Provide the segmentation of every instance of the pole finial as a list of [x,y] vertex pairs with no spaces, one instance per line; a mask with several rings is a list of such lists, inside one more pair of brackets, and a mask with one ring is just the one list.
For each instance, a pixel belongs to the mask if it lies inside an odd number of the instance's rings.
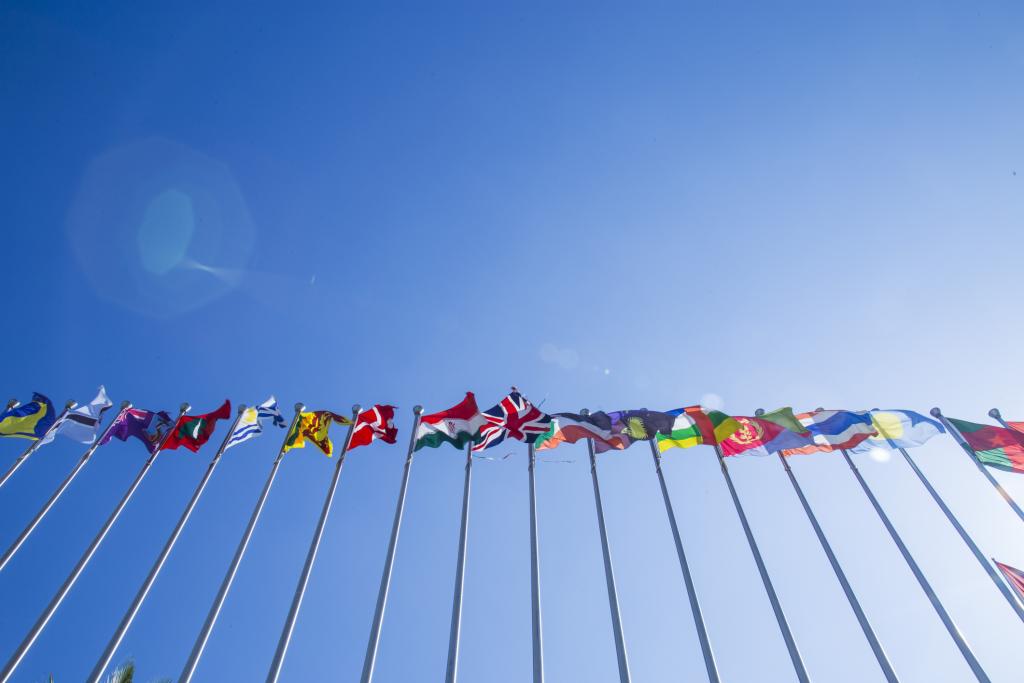
[[422,405],[414,405],[413,410],[414,414],[418,416],[422,414],[424,409]]
[[181,414],[185,414],[186,413],[190,410],[191,406],[188,402],[183,402],[180,406],[179,410]]
[[132,406],[131,402],[127,400],[123,400],[120,405],[121,410],[126,410]]
[[937,418],[941,418],[942,416],[941,410],[937,407],[934,407],[929,411],[932,416]]
[[69,411],[76,407],[77,403],[76,401],[72,400],[68,400],[65,405],[65,410]]
[[361,409],[361,405],[357,403],[354,403],[352,407],[352,411],[353,415],[358,415]]
[[295,403],[294,408],[296,413],[300,413],[304,411],[305,407],[305,406],[302,402],[299,402]]
[[244,404],[239,404],[239,405],[237,409],[237,414],[240,415],[244,413],[247,408],[248,407]]
[[589,416],[590,412],[588,408],[582,408],[580,412],[581,416]]
[[1001,415],[1000,411],[996,408],[992,408],[992,409],[988,411],[988,415],[993,418],[998,419],[1002,416]]
[[758,417],[762,416],[765,412],[763,408],[757,408],[755,411],[754,415]]

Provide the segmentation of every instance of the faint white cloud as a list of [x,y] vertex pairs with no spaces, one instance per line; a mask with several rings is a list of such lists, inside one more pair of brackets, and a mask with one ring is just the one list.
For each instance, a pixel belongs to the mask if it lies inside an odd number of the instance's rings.
[[539,352],[540,357],[543,362],[555,365],[567,370],[571,370],[577,368],[579,364],[579,354],[575,349],[569,348],[562,348],[550,342],[547,342],[541,345]]

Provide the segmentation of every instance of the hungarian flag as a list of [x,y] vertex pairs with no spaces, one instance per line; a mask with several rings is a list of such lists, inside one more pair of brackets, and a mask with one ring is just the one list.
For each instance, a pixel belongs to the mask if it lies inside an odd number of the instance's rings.
[[1013,567],[993,560],[997,567],[1002,573],[1007,582],[1022,601],[1024,599],[1024,572]]
[[388,405],[378,405],[361,412],[357,417],[349,445],[350,450],[357,447],[367,445],[377,439],[391,444],[395,443],[398,429],[393,424],[395,407]]
[[850,449],[873,436],[877,436],[877,431],[874,426],[870,414],[865,411],[858,412],[839,410],[818,410],[800,414],[795,417],[810,433],[814,443],[803,447],[783,450],[783,455],[808,454],[822,451],[827,452]]
[[1011,471],[1024,472],[1024,436],[1012,430],[994,426],[980,424],[948,417],[949,422],[958,430],[975,453],[979,461],[990,466]]
[[783,450],[797,448],[813,444],[810,434],[796,419],[790,408],[784,408],[756,417],[734,417],[741,427],[721,443],[723,455],[730,456],[742,454],[763,456]]
[[425,447],[436,448],[447,442],[460,449],[465,447],[467,443],[477,440],[480,430],[487,422],[479,410],[473,392],[467,392],[463,401],[448,409],[437,413],[421,416],[416,430],[414,451]]
[[333,452],[333,445],[329,437],[329,429],[332,424],[352,425],[352,421],[347,417],[328,411],[301,412],[299,419],[286,438],[284,449],[286,452],[294,448],[304,448],[307,440],[313,442],[326,456],[331,457]]
[[206,414],[192,416],[184,415],[178,419],[167,438],[163,446],[163,450],[175,450],[180,446],[196,453],[210,438],[218,420],[230,417],[231,411],[231,401],[227,400],[216,410]]
[[670,411],[666,414],[674,418],[668,433],[662,432],[657,435],[658,448],[661,453],[673,447],[686,448],[702,444],[717,445],[727,439],[740,428],[740,423],[733,418],[719,411],[713,410],[706,411],[698,405]]
[[625,435],[614,433],[611,416],[601,410],[587,415],[572,413],[557,413],[552,415],[552,420],[549,430],[534,441],[537,451],[552,449],[563,443],[575,443],[582,439],[591,439],[605,447],[603,450],[622,449],[629,445],[630,441]]

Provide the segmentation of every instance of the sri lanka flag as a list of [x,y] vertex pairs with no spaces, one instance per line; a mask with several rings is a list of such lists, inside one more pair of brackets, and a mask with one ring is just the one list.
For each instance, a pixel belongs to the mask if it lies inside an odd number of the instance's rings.
[[813,443],[799,448],[783,450],[784,455],[806,454],[822,451],[828,452],[853,448],[868,438],[877,434],[870,415],[867,411],[818,410],[800,414],[795,417],[810,433]]
[[42,394],[34,393],[31,401],[0,413],[0,436],[20,438],[35,440],[42,438],[54,423],[56,419],[54,408],[50,400]]

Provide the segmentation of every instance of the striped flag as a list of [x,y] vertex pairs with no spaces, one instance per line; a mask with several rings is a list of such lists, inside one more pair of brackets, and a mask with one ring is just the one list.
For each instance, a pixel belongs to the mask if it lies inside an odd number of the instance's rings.
[[782,450],[783,455],[806,454],[817,452],[828,452],[851,449],[867,439],[878,434],[868,411],[817,410],[812,412],[796,415],[797,419],[809,432],[814,444],[798,448]]
[[97,436],[98,428],[105,412],[113,405],[106,393],[105,387],[101,385],[95,398],[88,405],[81,405],[70,411],[57,429],[48,433],[43,439],[41,443],[46,444],[52,441],[58,434],[84,444],[90,444],[94,442]]
[[287,427],[287,423],[280,411],[275,397],[271,396],[268,400],[258,406],[247,408],[239,420],[226,445],[225,450],[259,435],[262,431],[262,420],[271,419],[274,426],[281,428]]

